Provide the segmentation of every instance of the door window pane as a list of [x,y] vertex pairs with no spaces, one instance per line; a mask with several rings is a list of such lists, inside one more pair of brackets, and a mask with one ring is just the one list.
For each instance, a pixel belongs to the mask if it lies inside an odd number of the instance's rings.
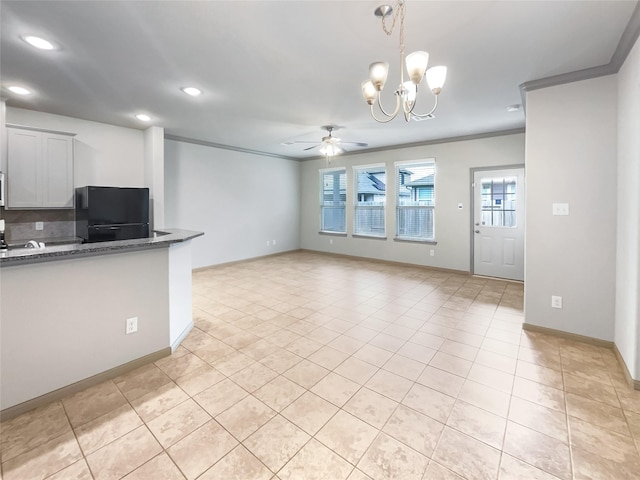
[[481,178],[481,207],[482,213],[481,222],[482,226],[489,227],[506,227],[511,228],[517,226],[516,210],[517,192],[517,184],[516,177],[500,177],[496,178]]

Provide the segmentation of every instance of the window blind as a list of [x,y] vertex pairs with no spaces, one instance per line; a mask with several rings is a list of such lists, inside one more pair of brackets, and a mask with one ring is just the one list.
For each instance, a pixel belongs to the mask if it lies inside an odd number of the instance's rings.
[[321,193],[320,205],[321,213],[321,231],[325,232],[346,233],[346,214],[345,210],[346,200],[346,169],[325,170],[320,171]]
[[400,239],[422,241],[433,241],[435,237],[434,232],[435,186],[435,160],[426,160],[412,163],[406,163],[396,164],[396,237]]
[[354,234],[368,236],[385,237],[385,219],[386,185],[387,181],[386,174],[386,168],[382,165],[376,166],[354,167],[355,196],[354,201]]

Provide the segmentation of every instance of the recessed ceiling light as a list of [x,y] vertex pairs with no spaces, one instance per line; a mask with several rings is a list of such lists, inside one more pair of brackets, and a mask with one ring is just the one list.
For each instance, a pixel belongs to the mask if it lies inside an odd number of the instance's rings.
[[138,120],[142,121],[147,122],[151,120],[151,117],[145,114],[136,114],[135,116]]
[[10,86],[9,85],[8,90],[16,94],[23,95],[27,95],[31,93],[31,91],[23,87],[17,86]]
[[520,110],[522,106],[521,104],[514,104],[509,106],[505,109],[509,112],[516,112]]
[[46,50],[55,50],[56,46],[47,40],[40,37],[34,36],[25,36],[21,37],[25,42],[36,48]]
[[199,89],[195,87],[184,87],[180,89],[186,94],[192,96],[198,96],[202,94],[203,92]]

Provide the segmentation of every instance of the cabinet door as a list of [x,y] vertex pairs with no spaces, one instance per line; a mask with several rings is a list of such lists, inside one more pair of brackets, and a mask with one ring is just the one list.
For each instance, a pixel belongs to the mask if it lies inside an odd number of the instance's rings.
[[43,207],[52,208],[72,208],[74,204],[73,167],[73,139],[67,136],[44,133],[42,138],[43,170]]
[[41,177],[41,132],[15,129],[7,129],[8,137],[7,208],[25,208],[40,207],[42,202]]

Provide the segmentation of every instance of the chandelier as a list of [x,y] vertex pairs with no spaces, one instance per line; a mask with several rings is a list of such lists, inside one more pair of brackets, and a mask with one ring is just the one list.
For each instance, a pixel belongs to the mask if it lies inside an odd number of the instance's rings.
[[[392,33],[399,17],[400,24],[399,40],[400,56],[400,83],[398,88],[395,92],[396,104],[394,111],[390,113],[383,108],[380,97],[388,75],[389,66],[388,62],[376,62],[371,64],[369,69],[370,79],[362,83],[362,93],[365,100],[371,108],[371,116],[380,123],[386,123],[394,119],[402,111],[405,119],[408,123],[412,119],[419,120],[433,118],[433,113],[437,107],[437,100],[445,81],[447,68],[443,66],[438,66],[427,69],[429,54],[424,51],[417,51],[405,56],[404,45],[404,27],[405,5],[403,0],[399,0],[394,14],[392,6],[384,5],[377,8],[374,13],[377,17],[381,17],[383,30],[389,37]],[[428,113],[418,114],[414,112],[418,94],[418,89],[424,77],[434,97],[433,107]],[[385,116],[381,119],[377,117],[373,106],[378,105],[378,110]],[[407,72],[409,80],[405,82],[403,64],[406,64]],[[392,23],[389,29],[385,19],[392,15]]]

